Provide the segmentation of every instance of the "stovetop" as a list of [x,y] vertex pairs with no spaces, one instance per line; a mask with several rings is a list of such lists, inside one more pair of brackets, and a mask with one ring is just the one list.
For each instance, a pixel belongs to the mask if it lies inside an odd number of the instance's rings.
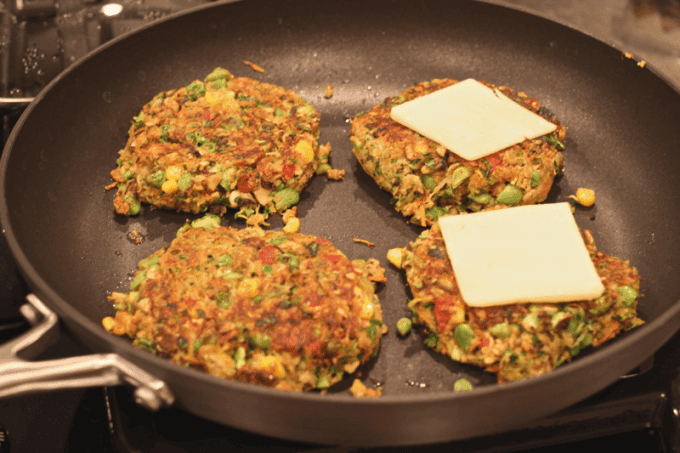
[[[571,452],[580,447],[600,448],[610,450],[680,452],[678,427],[680,388],[680,333],[676,335],[638,368],[609,387],[588,399],[551,417],[532,422],[522,429],[508,433],[441,445],[400,448],[348,448],[291,442],[248,433],[214,423],[172,407],[153,413],[136,405],[128,388],[97,388],[59,391],[27,396],[0,399],[0,451],[25,452],[173,452],[239,451],[248,452],[322,452],[453,451],[484,452],[516,451],[533,452]],[[106,41],[171,13],[204,3],[200,0],[129,0],[113,3],[85,0],[0,0],[0,111],[3,145],[25,106],[45,85],[67,67]],[[609,19],[627,4],[627,0],[600,1],[600,9],[594,10],[588,0],[487,0],[492,2],[518,7],[573,25],[609,42],[616,41],[602,25],[604,15]],[[29,289],[12,260],[4,237],[0,237],[0,341],[4,342],[27,330],[28,324],[18,312]],[[66,334],[36,360],[86,354],[90,351]],[[680,86],[680,59],[674,56],[650,53],[646,55],[676,86]]]

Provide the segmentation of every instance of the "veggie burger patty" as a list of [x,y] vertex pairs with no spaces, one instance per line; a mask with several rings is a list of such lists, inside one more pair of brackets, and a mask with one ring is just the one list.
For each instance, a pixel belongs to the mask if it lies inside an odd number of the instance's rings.
[[409,303],[414,323],[421,325],[426,335],[425,344],[459,362],[473,364],[496,374],[499,383],[541,375],[569,360],[587,346],[597,347],[620,332],[639,326],[644,322],[637,317],[637,300],[641,281],[637,270],[625,261],[597,251],[592,235],[587,229],[582,233],[586,247],[605,288],[605,292],[597,299],[583,302],[517,304],[483,308],[473,308],[466,305],[460,294],[438,222],[402,250],[401,266],[405,271],[408,284],[414,297]]
[[251,224],[262,223],[271,213],[283,211],[298,202],[300,193],[315,172],[323,173],[330,168],[327,164],[330,146],[318,146],[320,114],[293,90],[243,77],[235,77],[225,69],[217,68],[202,81],[197,80],[179,89],[162,92],[153,98],[132,121],[126,146],[120,151],[116,168],[110,173],[118,190],[114,202],[116,211],[126,216],[139,213],[142,202],[161,208],[193,213],[210,212],[222,215],[228,207],[238,209],[236,216],[248,219]]
[[115,303],[115,317],[104,318],[103,325],[108,332],[133,338],[133,344],[181,365],[199,369],[218,377],[268,386],[285,391],[303,391],[328,388],[377,353],[380,338],[387,330],[372,280],[383,280],[383,271],[377,260],[350,260],[327,240],[309,235],[268,231],[257,228],[237,229],[219,226],[219,217],[210,214],[181,228],[170,246],[156,252],[141,262],[127,293],[113,292],[109,298]]
[[[468,161],[449,151],[443,146],[392,120],[390,114],[392,107],[458,83],[450,79],[437,79],[417,84],[396,96],[385,99],[383,103],[357,115],[353,120],[350,133],[354,154],[365,171],[384,189],[393,194],[392,202],[397,211],[410,218],[412,223],[430,227],[440,216],[507,206],[534,204],[545,200],[555,178],[563,166],[562,152],[565,129],[555,118],[543,117],[558,126],[553,133],[517,144],[480,159]],[[508,87],[496,87],[483,81],[489,88],[497,88],[506,96],[535,113],[539,111],[539,102],[523,93],[516,93]]]

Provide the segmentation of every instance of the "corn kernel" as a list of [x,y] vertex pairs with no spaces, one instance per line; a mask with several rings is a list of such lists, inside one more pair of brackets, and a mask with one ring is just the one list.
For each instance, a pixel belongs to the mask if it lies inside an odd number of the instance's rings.
[[299,218],[295,217],[293,217],[287,222],[283,228],[283,231],[287,233],[297,233],[299,230],[300,226],[300,222]]
[[285,375],[285,371],[280,359],[274,356],[265,356],[260,359],[259,366],[261,370],[267,371],[271,371],[272,367],[274,369],[272,374],[278,379],[282,379]]
[[305,140],[301,140],[301,141],[297,143],[295,150],[300,155],[302,159],[305,164],[312,162],[314,158],[314,151],[312,145]]
[[164,193],[170,194],[175,193],[178,189],[178,184],[176,180],[168,179],[162,184],[161,189]]
[[181,166],[177,165],[166,167],[165,174],[167,180],[172,180],[176,181],[180,179],[180,178],[184,172],[183,168]]
[[569,196],[580,204],[588,207],[593,205],[595,201],[595,194],[593,190],[584,188],[578,188],[575,196]]
[[420,143],[419,143],[415,145],[414,150],[416,152],[422,154],[424,154],[428,152],[428,148],[427,146]]
[[374,314],[374,307],[372,302],[367,298],[363,306],[362,305],[361,317],[364,319],[372,319]]
[[258,279],[248,278],[250,279],[245,279],[240,282],[237,288],[237,294],[242,297],[250,298],[255,297],[258,293]]
[[402,249],[400,248],[393,248],[388,251],[387,255],[388,261],[398,268],[401,268],[402,260]]
[[102,324],[104,328],[107,332],[111,332],[114,326],[115,322],[113,318],[111,317],[106,317],[102,319]]

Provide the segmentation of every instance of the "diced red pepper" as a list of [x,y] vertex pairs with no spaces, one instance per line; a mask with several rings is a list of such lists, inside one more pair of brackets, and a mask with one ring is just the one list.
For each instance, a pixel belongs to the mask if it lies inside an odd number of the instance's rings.
[[489,164],[491,169],[493,169],[501,163],[501,159],[499,155],[497,154],[498,153],[487,156],[486,159]]
[[319,356],[323,354],[323,348],[325,344],[325,342],[321,341],[315,341],[317,342],[312,342],[308,343],[305,347],[306,352],[310,355],[315,356]]
[[326,260],[330,262],[334,265],[336,265],[342,260],[343,256],[341,255],[324,254],[323,257]]
[[287,181],[293,177],[295,172],[295,167],[293,164],[289,164],[285,163],[287,164],[283,164],[282,171],[282,180]]
[[208,121],[206,120],[210,120],[211,115],[210,113],[210,109],[207,108],[203,110],[203,112],[202,119]]
[[435,319],[437,323],[438,330],[441,334],[444,332],[449,321],[451,316],[451,312],[446,307],[453,307],[453,301],[449,298],[436,298],[434,301],[434,311]]
[[278,251],[277,247],[270,246],[266,246],[259,250],[259,258],[263,264],[268,265],[274,264]]
[[244,193],[248,193],[252,191],[256,186],[256,181],[254,177],[248,174],[240,176],[237,181],[237,188],[240,192]]

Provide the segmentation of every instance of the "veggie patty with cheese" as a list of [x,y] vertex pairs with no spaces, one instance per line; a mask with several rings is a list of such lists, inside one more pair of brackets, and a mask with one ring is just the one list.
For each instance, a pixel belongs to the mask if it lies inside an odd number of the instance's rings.
[[219,217],[210,214],[182,227],[171,244],[141,261],[128,293],[113,292],[109,298],[114,302],[115,316],[104,318],[102,324],[109,333],[131,336],[134,345],[166,358],[177,364],[202,370],[217,377],[267,386],[286,391],[325,389],[341,380],[345,373],[351,373],[377,353],[381,336],[387,331],[373,281],[384,281],[384,270],[375,259],[351,261],[327,240],[309,235],[271,231],[251,227],[240,230],[219,226]]
[[637,314],[637,301],[640,289],[640,277],[636,269],[628,262],[598,251],[591,233],[586,230],[582,232],[587,250],[605,289],[603,294],[594,300],[576,302],[517,304],[475,308],[467,306],[460,294],[439,224],[432,226],[407,247],[393,251],[389,261],[404,269],[413,298],[409,303],[414,324],[420,325],[425,335],[424,341],[427,346],[460,362],[473,364],[495,374],[499,383],[539,376],[570,360],[588,346],[597,347],[618,334],[644,324]]
[[197,80],[179,89],[162,92],[153,98],[132,121],[126,146],[120,151],[116,167],[111,173],[117,192],[114,202],[117,213],[125,215],[135,215],[140,212],[142,202],[161,208],[197,214],[207,212],[223,215],[228,207],[238,209],[235,217],[246,218],[249,224],[262,224],[271,213],[284,211],[299,201],[299,194],[315,172],[323,173],[329,170],[328,159],[331,146],[318,146],[320,114],[293,90],[243,77],[235,77],[225,69],[217,68],[202,81]]
[[[392,107],[458,83],[450,79],[437,79],[427,82],[422,82],[393,97],[386,98],[383,103],[357,115],[353,120],[350,133],[354,154],[365,171],[379,186],[393,195],[392,201],[396,210],[420,226],[432,226],[440,216],[511,206],[533,204],[544,201],[563,166],[562,152],[566,129],[557,119],[540,115],[557,126],[555,131],[547,135],[519,143],[479,159],[468,161],[449,151],[445,147],[394,121],[390,116]],[[539,102],[523,93],[515,93],[512,89],[481,82],[488,87],[497,89],[509,98],[538,115]]]

